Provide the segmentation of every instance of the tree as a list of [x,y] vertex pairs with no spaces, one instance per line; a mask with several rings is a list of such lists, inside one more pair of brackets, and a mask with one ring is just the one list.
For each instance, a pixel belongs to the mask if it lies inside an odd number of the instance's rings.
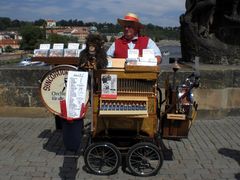
[[8,28],[9,26],[10,28],[11,23],[11,19],[7,17],[0,17],[0,30],[4,30]]
[[10,46],[9,45],[5,47],[5,52],[13,52],[15,50]]
[[66,20],[61,20],[55,23],[57,24],[55,25],[60,26],[67,26],[68,24]]
[[13,20],[11,24],[12,27],[18,27],[18,29],[21,25],[21,22],[18,20]]
[[68,43],[73,42],[71,43],[76,43],[78,42],[78,38],[76,37],[70,36],[66,36],[55,34],[50,34],[47,39],[46,42],[51,43],[49,44],[59,43],[63,43],[65,44],[65,48],[66,47]]
[[34,22],[35,27],[36,26],[45,26],[46,25],[46,21],[44,19],[40,19]]
[[27,50],[33,50],[39,47],[39,42],[40,42],[45,39],[44,31],[38,27],[31,25],[25,25],[27,26],[23,26],[20,30],[20,34],[22,37],[22,39],[20,45],[20,49]]
[[113,35],[110,40],[110,42],[114,42],[115,41],[115,37]]

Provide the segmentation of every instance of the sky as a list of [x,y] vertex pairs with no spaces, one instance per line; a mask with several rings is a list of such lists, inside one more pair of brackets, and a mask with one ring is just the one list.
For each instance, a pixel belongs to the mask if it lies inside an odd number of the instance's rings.
[[180,26],[179,20],[179,16],[185,12],[185,0],[7,0],[0,0],[0,17],[8,17],[12,20],[16,19],[26,21],[33,21],[41,19],[50,19],[58,21],[63,19],[66,20],[74,19],[81,20],[84,22],[110,23],[117,24],[117,18],[123,18],[128,12],[132,12],[138,15],[142,24],[152,24],[164,27],[169,27]]

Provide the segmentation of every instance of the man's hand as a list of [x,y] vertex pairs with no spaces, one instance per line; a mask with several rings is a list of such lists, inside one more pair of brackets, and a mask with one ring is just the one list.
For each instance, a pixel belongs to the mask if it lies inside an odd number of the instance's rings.
[[156,56],[157,60],[157,64],[160,64],[161,62],[161,56]]

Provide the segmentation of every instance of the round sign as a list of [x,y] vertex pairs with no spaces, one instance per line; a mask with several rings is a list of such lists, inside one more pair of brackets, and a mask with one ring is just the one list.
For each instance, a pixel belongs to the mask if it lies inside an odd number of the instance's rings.
[[61,100],[65,100],[66,94],[67,81],[68,71],[75,71],[78,69],[74,66],[68,65],[60,65],[55,67],[44,75],[41,80],[40,89],[41,99],[42,97],[43,102],[48,109],[53,113],[57,115],[61,115],[61,111],[60,102]]

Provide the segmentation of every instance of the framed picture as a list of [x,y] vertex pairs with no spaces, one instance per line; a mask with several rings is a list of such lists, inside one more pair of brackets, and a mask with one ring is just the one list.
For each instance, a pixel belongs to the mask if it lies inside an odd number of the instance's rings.
[[37,57],[48,57],[49,50],[47,49],[35,49],[34,51],[34,55],[32,56]]
[[64,57],[78,57],[78,49],[64,49]]
[[101,97],[104,98],[117,98],[117,75],[115,74],[102,74],[101,77]]
[[50,49],[49,52],[49,57],[63,57],[63,49]]

